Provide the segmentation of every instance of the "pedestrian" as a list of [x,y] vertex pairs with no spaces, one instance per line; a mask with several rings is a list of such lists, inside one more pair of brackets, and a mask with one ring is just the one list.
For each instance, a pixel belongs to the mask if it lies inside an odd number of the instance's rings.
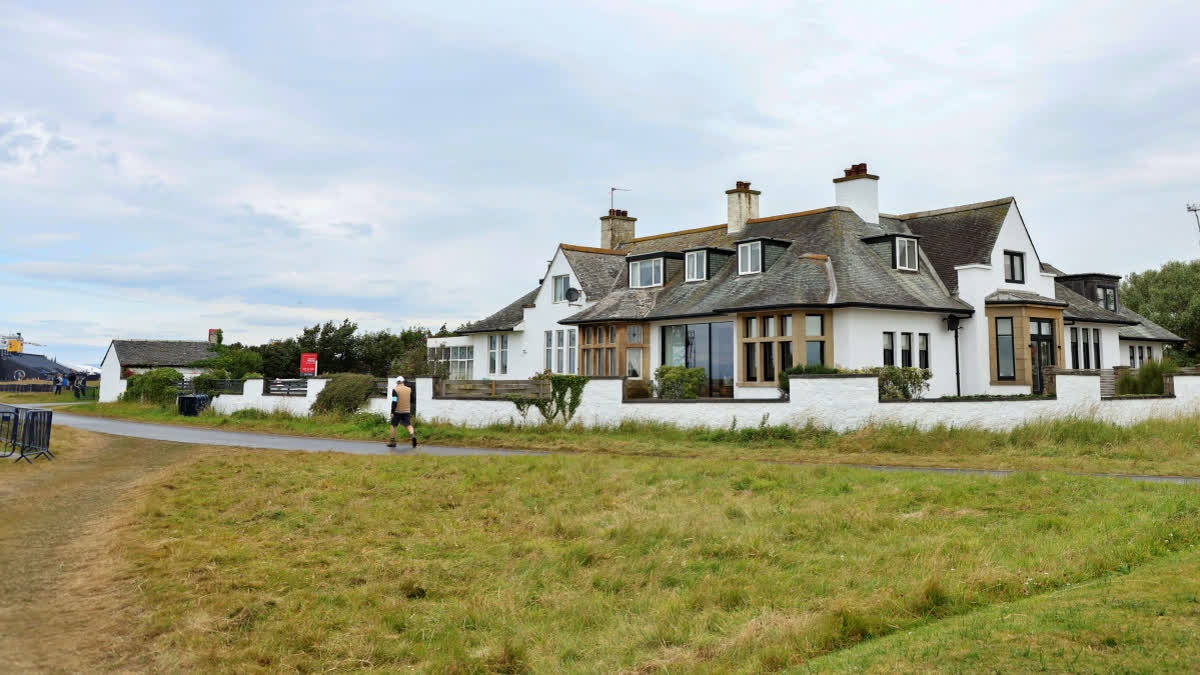
[[397,383],[392,392],[390,424],[391,428],[390,437],[387,447],[396,447],[396,434],[398,426],[405,426],[410,436],[411,446],[417,448],[417,441],[411,419],[411,400],[412,390],[405,385],[405,380],[402,376],[397,378]]
[[53,382],[53,392],[55,396],[60,395],[62,391],[63,381],[63,377],[61,373],[55,375]]
[[84,398],[86,394],[86,387],[88,376],[86,373],[77,377],[76,386],[75,398],[80,399]]

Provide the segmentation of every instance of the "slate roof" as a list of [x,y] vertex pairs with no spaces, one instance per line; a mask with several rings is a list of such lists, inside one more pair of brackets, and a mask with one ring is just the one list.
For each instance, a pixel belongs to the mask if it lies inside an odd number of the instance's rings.
[[896,216],[880,215],[881,223],[903,223],[914,233],[921,236],[920,247],[927,252],[942,281],[952,293],[957,293],[957,274],[954,266],[969,264],[990,264],[992,252],[1003,223],[1014,203],[1012,196],[1001,199],[932,211],[920,212]]
[[1047,262],[1042,262],[1040,265],[1042,272],[1047,273],[1053,274],[1056,276],[1064,276],[1066,273],[1051,264]]
[[1067,302],[1068,306],[1064,311],[1064,319],[1097,323],[1108,323],[1130,325],[1135,322],[1131,319],[1109,310],[1097,303],[1090,300],[1061,283],[1055,282],[1055,295],[1057,299]]
[[453,332],[463,334],[472,333],[510,331],[523,320],[523,310],[528,307],[533,307],[539,288],[535,288],[497,312],[482,320],[465,324]]
[[624,252],[611,250],[590,248],[561,244],[561,249],[581,285],[581,289],[589,301],[605,296],[613,289],[617,279],[627,268]]
[[153,340],[113,340],[112,344],[120,364],[125,367],[173,367],[186,366],[197,361],[211,358],[216,355],[210,350],[210,343],[205,341]]
[[733,259],[704,282],[684,282],[680,273],[660,288],[629,290],[625,265],[614,283],[614,291],[595,305],[562,321],[566,324],[619,320],[659,319],[718,314],[733,311],[795,306],[870,306],[970,313],[973,308],[949,294],[924,255],[918,272],[903,272],[892,269],[890,244],[879,246],[862,242],[863,237],[891,233],[910,233],[898,220],[881,228],[864,222],[851,210],[844,207],[830,207],[811,211],[750,220],[744,230],[731,236],[722,225],[627,241],[624,250],[632,254],[682,250],[703,245],[734,249],[734,241],[766,237],[791,243],[779,258],[759,275],[739,275]]
[[1136,325],[1123,326],[1118,331],[1119,337],[1124,339],[1182,343],[1186,341],[1173,332],[1118,303],[1117,313],[1123,317],[1140,322]]
[[1004,289],[999,289],[985,297],[985,304],[1029,304],[1059,307],[1067,307],[1069,303],[1064,300],[1048,297],[1032,292]]

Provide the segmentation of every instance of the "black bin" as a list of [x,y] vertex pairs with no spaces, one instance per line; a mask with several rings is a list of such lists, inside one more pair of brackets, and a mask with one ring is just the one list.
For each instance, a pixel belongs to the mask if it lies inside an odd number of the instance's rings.
[[184,416],[197,416],[200,410],[197,396],[193,395],[182,395],[178,397],[178,414]]

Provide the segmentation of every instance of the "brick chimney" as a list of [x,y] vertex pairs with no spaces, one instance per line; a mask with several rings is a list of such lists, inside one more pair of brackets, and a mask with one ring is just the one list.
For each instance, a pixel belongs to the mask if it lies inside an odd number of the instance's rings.
[[737,181],[735,188],[726,191],[728,207],[727,218],[727,233],[733,235],[743,231],[748,220],[759,217],[759,201],[760,191],[750,189],[750,183],[745,181]]
[[637,219],[629,216],[627,211],[614,209],[609,209],[608,214],[600,218],[601,228],[601,248],[610,249],[619,248],[621,244],[629,241],[635,238],[635,224]]
[[208,344],[217,344],[220,336],[221,330],[219,329],[208,329]]
[[844,170],[844,176],[833,179],[835,186],[835,201],[837,206],[844,206],[850,208],[864,221],[871,224],[879,225],[878,184],[879,177],[868,173],[866,163],[861,163]]

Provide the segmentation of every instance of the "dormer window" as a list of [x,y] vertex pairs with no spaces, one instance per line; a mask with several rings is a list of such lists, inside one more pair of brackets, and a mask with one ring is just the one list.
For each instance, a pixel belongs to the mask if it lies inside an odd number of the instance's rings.
[[653,258],[645,260],[634,261],[629,263],[629,272],[630,288],[643,288],[659,286],[663,285],[663,258]]
[[910,271],[918,271],[918,247],[916,239],[904,237],[897,237],[895,241],[895,251],[896,269]]
[[1005,281],[1008,283],[1018,283],[1023,284],[1025,280],[1025,263],[1024,254],[1020,252],[1004,251],[1004,265]]
[[739,275],[759,273],[762,271],[762,244],[759,240],[753,242],[743,243],[738,245],[738,255]]
[[707,279],[707,251],[692,251],[686,253],[685,266],[685,281],[702,281]]

